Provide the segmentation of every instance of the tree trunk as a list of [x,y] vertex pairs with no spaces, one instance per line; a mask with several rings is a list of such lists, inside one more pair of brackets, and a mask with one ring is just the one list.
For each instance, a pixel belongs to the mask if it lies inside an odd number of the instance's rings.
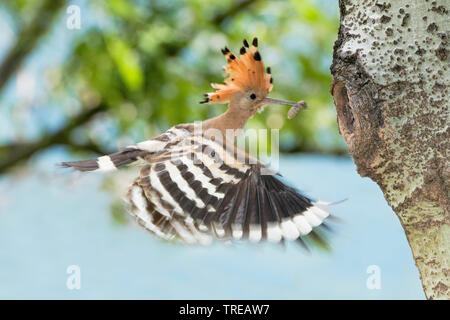
[[340,0],[340,12],[341,18],[338,38],[335,44],[331,71],[334,77],[331,91],[337,111],[339,129],[357,166],[358,173],[364,177],[369,177],[379,185],[386,199],[399,218],[404,229],[421,276],[423,288],[428,299],[449,299],[450,255],[450,244],[449,189],[450,167],[448,159],[449,141],[449,84],[450,80],[448,43],[450,35],[449,1],[417,0],[378,1],[374,0]]

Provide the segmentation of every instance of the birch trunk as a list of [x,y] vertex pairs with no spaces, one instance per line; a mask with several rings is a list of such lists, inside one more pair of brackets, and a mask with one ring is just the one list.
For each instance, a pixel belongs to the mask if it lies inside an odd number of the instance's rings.
[[379,185],[387,201],[396,213],[404,229],[420,274],[425,294],[428,299],[449,299],[450,273],[450,242],[449,191],[450,169],[448,152],[449,148],[449,112],[450,93],[449,54],[448,45],[450,34],[449,1],[405,0],[387,1],[365,0],[340,0],[340,10],[341,20],[338,38],[335,44],[333,62],[331,69],[334,78],[331,90],[337,111],[340,132],[348,145],[349,152],[353,156],[359,175],[369,177]]

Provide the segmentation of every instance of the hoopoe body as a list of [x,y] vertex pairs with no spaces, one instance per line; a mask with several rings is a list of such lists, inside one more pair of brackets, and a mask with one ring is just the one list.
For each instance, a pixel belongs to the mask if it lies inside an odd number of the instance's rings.
[[245,39],[238,58],[226,48],[222,50],[228,62],[225,70],[229,75],[224,84],[211,84],[216,91],[205,95],[204,103],[229,103],[228,110],[220,116],[193,124],[181,124],[173,127],[155,138],[127,147],[123,151],[92,160],[75,162],[63,162],[62,165],[82,171],[109,171],[138,161],[143,162],[139,177],[135,179],[127,194],[131,214],[136,217],[139,224],[160,238],[168,240],[177,239],[189,244],[207,244],[213,239],[226,240],[239,240],[246,239],[256,242],[267,239],[276,242],[288,239],[302,241],[302,236],[314,233],[313,228],[320,226],[329,215],[326,202],[314,202],[282,182],[274,174],[264,174],[269,170],[264,165],[234,146],[234,137],[228,138],[227,131],[242,129],[248,119],[265,105],[270,103],[297,104],[265,97],[272,90],[272,78],[268,67],[265,73],[256,37],[251,48]]

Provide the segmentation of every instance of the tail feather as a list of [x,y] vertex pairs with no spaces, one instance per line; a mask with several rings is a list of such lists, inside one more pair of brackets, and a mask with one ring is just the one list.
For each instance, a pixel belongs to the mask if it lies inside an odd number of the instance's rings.
[[73,162],[61,162],[60,165],[64,167],[70,167],[75,169],[79,171],[89,172],[96,171],[101,171],[103,172],[116,170],[118,167],[129,164],[135,162],[149,153],[150,152],[135,148],[128,148],[123,151],[108,155],[102,156],[92,160],[79,161]]

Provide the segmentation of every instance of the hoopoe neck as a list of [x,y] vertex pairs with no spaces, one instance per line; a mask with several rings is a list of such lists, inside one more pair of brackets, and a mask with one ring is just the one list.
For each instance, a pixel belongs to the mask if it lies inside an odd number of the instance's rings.
[[245,126],[246,122],[251,115],[250,113],[246,114],[237,108],[235,108],[230,105],[230,106],[226,112],[222,114],[217,117],[213,118],[203,121],[202,126],[202,130],[207,130],[213,128],[221,131],[223,137],[225,137],[227,129],[235,129],[233,130],[241,129]]

